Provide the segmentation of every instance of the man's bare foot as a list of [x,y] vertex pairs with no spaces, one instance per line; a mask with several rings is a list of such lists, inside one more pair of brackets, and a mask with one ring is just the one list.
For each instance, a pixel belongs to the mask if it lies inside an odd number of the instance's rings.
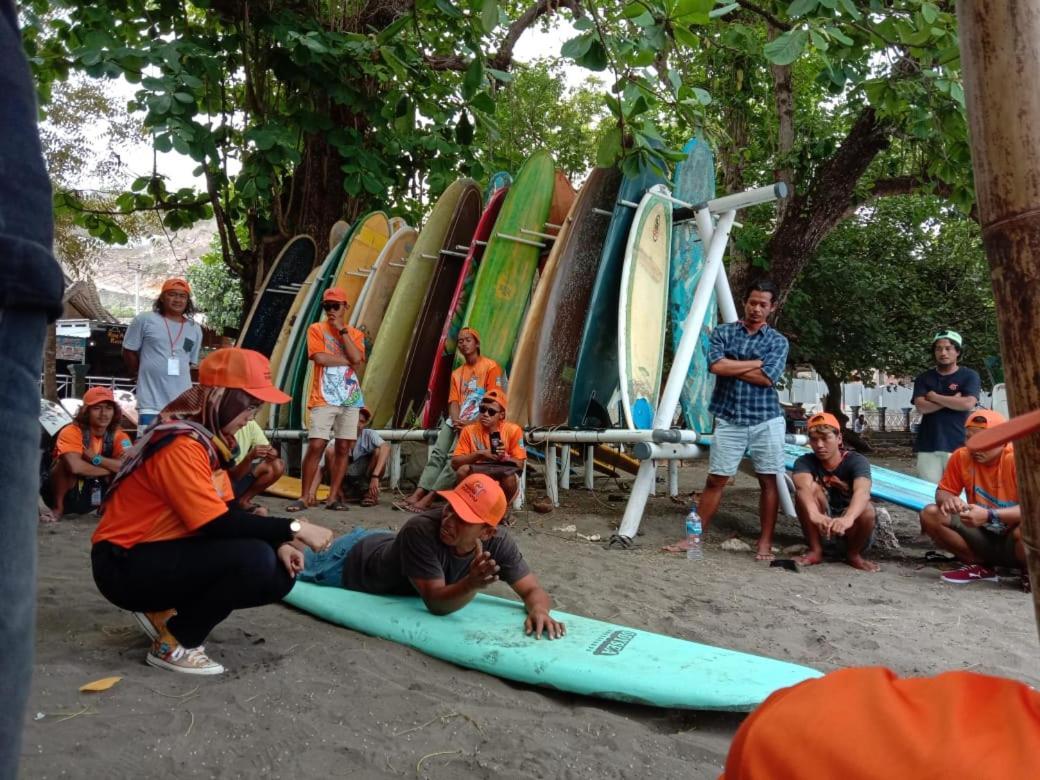
[[756,561],[770,562],[774,560],[775,556],[772,550],[771,543],[764,544],[760,542],[758,545],[755,557]]
[[877,573],[880,569],[880,565],[872,561],[865,559],[861,556],[857,555],[849,555],[847,558],[847,563],[855,568],[872,573]]
[[816,565],[822,562],[823,558],[822,550],[818,551],[811,551],[804,555],[796,559],[796,561],[799,565],[806,566]]
[[684,553],[690,549],[690,542],[685,538],[675,543],[663,546],[659,551],[673,553]]
[[48,508],[41,506],[39,510],[39,522],[41,523],[48,524],[58,522],[61,516]]

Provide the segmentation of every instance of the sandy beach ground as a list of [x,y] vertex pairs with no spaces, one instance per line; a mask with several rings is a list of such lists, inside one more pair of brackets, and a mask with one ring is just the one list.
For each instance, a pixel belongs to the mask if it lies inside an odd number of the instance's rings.
[[[126,614],[109,605],[95,590],[88,563],[92,518],[74,517],[40,529],[37,656],[23,749],[23,777],[344,777],[517,778],[716,778],[741,715],[662,710],[574,696],[515,684],[445,663],[407,648],[327,624],[280,604],[237,613],[213,632],[206,649],[230,670],[217,678],[196,678],[155,670],[143,663],[148,643]],[[936,567],[924,563],[914,515],[891,508],[901,549],[878,556],[883,570],[873,576],[834,562],[793,573],[754,562],[751,553],[726,553],[718,545],[735,534],[753,543],[757,528],[757,486],[753,479],[739,475],[706,539],[706,560],[698,564],[657,552],[681,532],[683,510],[662,494],[651,500],[634,550],[617,551],[554,528],[573,524],[581,534],[608,537],[623,512],[627,491],[605,481],[593,496],[579,489],[562,494],[562,506],[551,514],[517,513],[513,531],[534,570],[562,610],[829,670],[852,665],[885,665],[902,675],[925,675],[958,668],[996,674],[1038,685],[1037,638],[1030,597],[1020,591],[1017,579],[959,587],[942,584]],[[355,526],[397,529],[407,516],[392,510],[386,492],[375,510],[308,513],[311,518],[343,532]],[[97,695],[78,692],[82,684],[111,675],[124,677],[113,689]],[[704,464],[683,467],[680,482],[686,490],[703,486]],[[795,523],[781,517],[778,542],[782,547],[801,541]],[[874,459],[879,464],[908,470],[909,458]],[[285,500],[263,499],[273,512],[285,506]]]

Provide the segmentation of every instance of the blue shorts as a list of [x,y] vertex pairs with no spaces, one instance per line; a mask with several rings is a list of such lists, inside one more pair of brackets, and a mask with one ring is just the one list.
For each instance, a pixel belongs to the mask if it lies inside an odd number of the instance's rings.
[[751,457],[756,474],[776,474],[784,472],[785,419],[781,416],[753,426],[736,425],[717,417],[709,457],[709,474],[729,477],[735,475],[745,454]]
[[322,553],[316,553],[308,549],[304,553],[304,570],[297,575],[297,580],[325,586],[343,587],[345,562],[350,550],[362,539],[369,535],[389,533],[385,531],[375,531],[363,528],[357,528],[349,533],[334,540],[329,550]]

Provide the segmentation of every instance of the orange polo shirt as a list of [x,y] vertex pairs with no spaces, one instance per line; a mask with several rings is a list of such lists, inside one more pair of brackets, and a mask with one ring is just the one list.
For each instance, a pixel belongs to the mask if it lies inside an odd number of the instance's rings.
[[232,499],[227,473],[222,469],[212,471],[206,447],[188,436],[176,436],[173,441],[157,451],[115,488],[107,500],[104,513],[92,537],[92,543],[107,541],[128,549],[141,543],[173,540],[195,535],[202,526],[227,512],[226,502]]
[[[481,450],[491,451],[490,432],[479,421],[465,426],[459,436],[454,455],[469,455]],[[502,449],[510,458],[521,462],[526,460],[526,452],[523,442],[523,432],[519,425],[506,421],[501,423],[499,430],[502,441]]]
[[[66,454],[73,453],[84,454],[82,430],[76,423],[66,425],[59,433],[54,450],[54,458],[57,459]],[[113,458],[120,458],[132,445],[130,438],[122,429],[118,429],[113,437]],[[96,454],[101,454],[104,442],[104,436],[93,436],[91,433],[89,445],[88,459]]]
[[965,447],[958,448],[951,456],[939,484],[939,488],[956,496],[965,491],[968,503],[976,504],[983,507],[997,509],[1018,505],[1019,499],[1013,445],[1007,444],[997,459],[984,464],[975,462],[971,457],[970,451]]

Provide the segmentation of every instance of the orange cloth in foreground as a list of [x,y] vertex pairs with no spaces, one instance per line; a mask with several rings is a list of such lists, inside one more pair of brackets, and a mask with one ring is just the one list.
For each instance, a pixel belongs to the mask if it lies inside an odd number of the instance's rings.
[[232,499],[229,480],[224,470],[212,471],[206,447],[187,436],[176,436],[174,440],[154,453],[119,485],[109,498],[104,514],[93,535],[92,542],[108,541],[125,549],[140,543],[171,540],[194,535],[200,527],[227,512],[226,502]]
[[[481,450],[491,451],[490,432],[479,422],[468,424],[461,432],[453,455],[469,455]],[[517,424],[509,422],[502,422],[499,430],[502,442],[502,449],[508,457],[517,461],[526,461],[526,450],[523,443],[523,431]]]
[[949,672],[935,677],[900,679],[885,668],[857,668],[837,671],[774,693],[743,722],[732,743],[721,780],[784,780],[798,778],[817,780],[915,780],[960,778],[1006,780],[1040,777],[1040,694],[1017,681],[967,672]]

